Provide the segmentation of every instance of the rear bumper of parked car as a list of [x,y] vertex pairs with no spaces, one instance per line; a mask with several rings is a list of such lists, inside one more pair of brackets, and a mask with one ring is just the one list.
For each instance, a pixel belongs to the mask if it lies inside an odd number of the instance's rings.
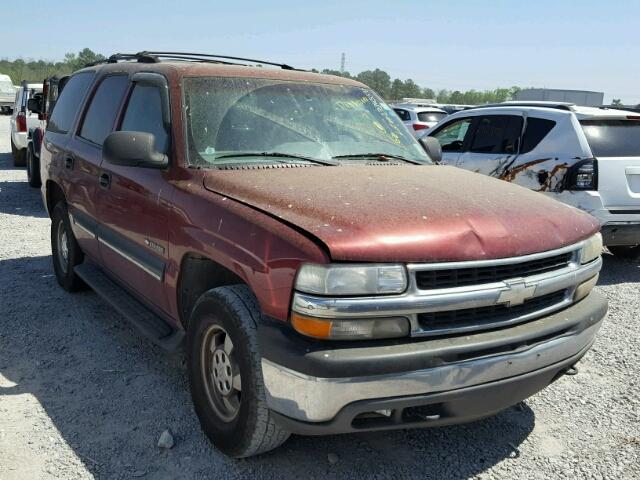
[[600,194],[596,191],[566,191],[559,193],[548,193],[552,198],[580,209],[589,213],[598,219],[602,227],[603,245],[635,245],[640,244],[640,207],[629,206],[613,207],[605,207]]
[[607,311],[607,302],[600,294],[594,292],[573,306],[548,316],[509,328],[450,338],[415,339],[410,341],[383,342],[373,345],[352,342],[348,344],[313,342],[274,324],[260,327],[263,374],[269,405],[279,422],[290,431],[303,434],[322,434],[369,430],[434,426],[465,422],[493,414],[530,396],[554,381],[580,359],[590,347]]

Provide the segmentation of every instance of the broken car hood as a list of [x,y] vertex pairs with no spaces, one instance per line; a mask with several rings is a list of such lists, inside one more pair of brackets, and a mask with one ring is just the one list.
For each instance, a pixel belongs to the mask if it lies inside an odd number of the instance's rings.
[[325,245],[332,259],[344,261],[391,261],[414,262],[455,261],[498,258],[523,255],[558,248],[586,238],[598,230],[599,226],[594,218],[576,209],[516,185],[448,166],[352,166],[225,170],[210,170],[204,173],[204,185],[206,189],[265,212],[309,233]]

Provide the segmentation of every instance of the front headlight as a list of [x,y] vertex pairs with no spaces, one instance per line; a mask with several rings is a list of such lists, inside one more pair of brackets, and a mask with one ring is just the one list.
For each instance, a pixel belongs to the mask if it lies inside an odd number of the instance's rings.
[[581,251],[581,263],[584,264],[588,263],[594,260],[600,256],[602,252],[603,245],[602,236],[600,233],[597,233],[585,241],[584,245]]
[[331,264],[327,265],[305,264],[300,269],[296,278],[295,287],[298,291],[314,294],[325,295],[366,295],[402,293],[407,287],[407,277],[405,267],[400,265],[348,264]]

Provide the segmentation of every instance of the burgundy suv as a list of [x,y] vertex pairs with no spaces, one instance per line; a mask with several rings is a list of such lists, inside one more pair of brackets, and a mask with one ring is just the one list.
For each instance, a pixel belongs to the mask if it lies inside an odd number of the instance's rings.
[[41,155],[42,194],[52,221],[53,266],[60,285],[69,292],[88,284],[160,347],[186,350],[193,401],[204,431],[221,451],[239,458],[278,447],[291,433],[318,434],[446,425],[491,415],[532,395],[566,373],[589,349],[608,309],[605,299],[593,290],[601,265],[601,241],[597,221],[583,212],[517,186],[451,167],[433,165],[427,152],[439,157],[432,143],[418,144],[391,109],[371,89],[353,80],[299,71],[285,65],[251,66],[230,63],[243,59],[147,52],[112,56],[108,62],[78,71],[69,79],[50,117]]

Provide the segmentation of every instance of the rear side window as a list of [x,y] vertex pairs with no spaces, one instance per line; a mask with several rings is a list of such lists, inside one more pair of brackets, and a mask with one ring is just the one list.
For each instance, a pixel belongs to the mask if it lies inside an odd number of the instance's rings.
[[58,133],[67,133],[72,126],[77,111],[92,81],[94,75],[93,72],[85,72],[74,75],[70,78],[64,90],[56,103],[56,107],[53,111],[47,129],[50,131]]
[[443,113],[431,112],[420,112],[416,115],[418,116],[418,120],[422,122],[437,122],[447,116],[447,115]]
[[136,84],[129,100],[124,118],[120,130],[125,131],[137,131],[150,133],[155,136],[155,147],[158,152],[167,153],[169,141],[169,136],[164,126],[162,110],[162,101],[160,92],[157,87],[144,84]]
[[494,115],[479,117],[473,138],[470,151],[476,153],[507,154],[511,154],[517,152],[517,144],[520,137],[522,126],[522,117],[511,115]]
[[394,109],[394,110],[398,115],[402,121],[410,121],[410,115],[408,111],[401,109]]
[[556,124],[555,121],[539,118],[531,117],[527,119],[527,124],[523,139],[523,144],[521,149],[521,153],[527,153],[534,149],[541,141],[553,128]]
[[443,152],[461,152],[463,148],[464,140],[472,121],[470,117],[449,123],[432,135],[439,140]]
[[128,84],[128,77],[125,75],[107,76],[99,85],[88,109],[79,136],[98,145],[102,145],[106,137],[111,133],[117,113]]
[[636,120],[584,120],[580,122],[594,156],[597,157],[640,157],[640,121]]

